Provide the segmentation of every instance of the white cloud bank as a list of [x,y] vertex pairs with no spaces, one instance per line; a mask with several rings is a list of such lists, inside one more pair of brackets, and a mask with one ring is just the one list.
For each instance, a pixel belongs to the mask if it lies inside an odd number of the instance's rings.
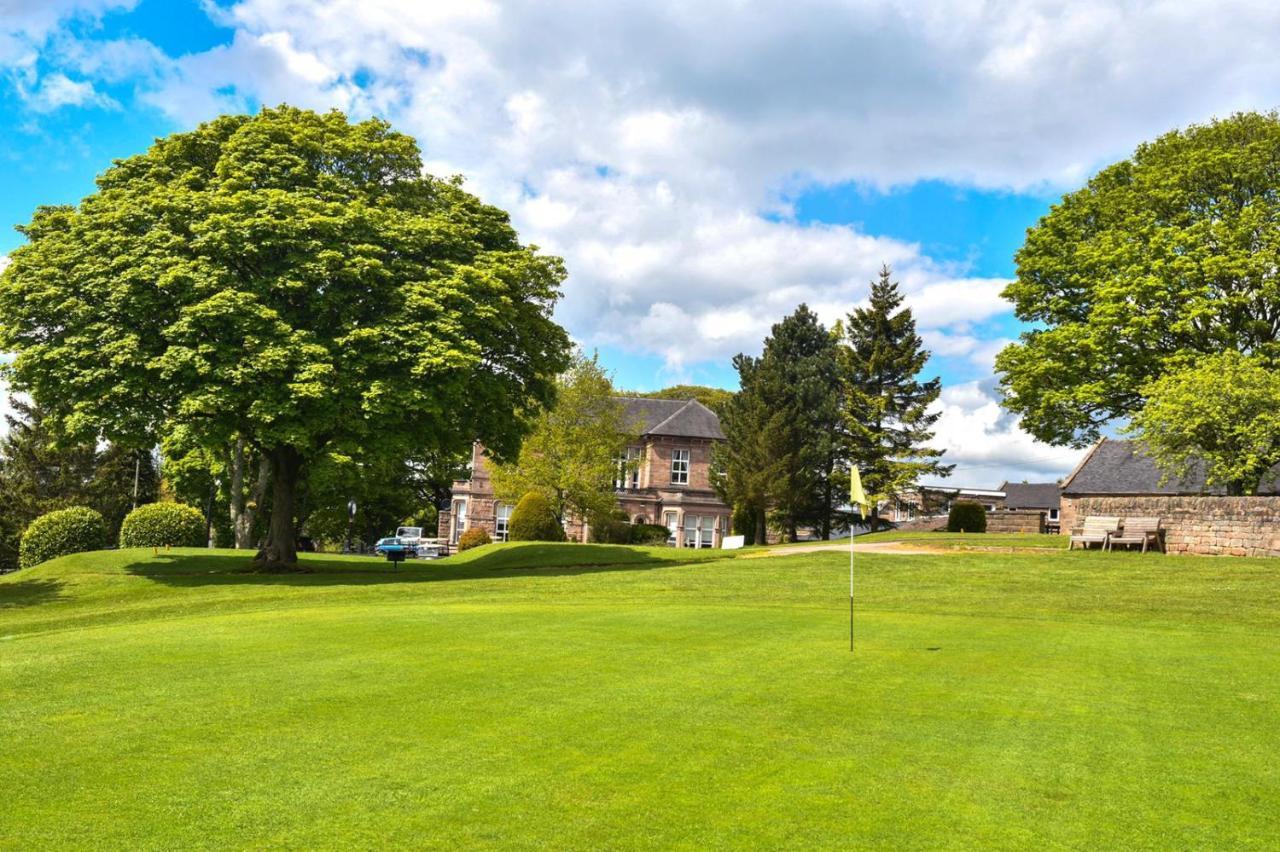
[[[974,329],[1008,311],[998,294],[1004,282],[969,277],[963,267],[936,262],[915,245],[845,226],[805,225],[791,219],[787,197],[808,186],[854,181],[884,187],[933,178],[995,189],[1069,187],[1098,166],[1164,130],[1243,108],[1269,108],[1280,101],[1280,8],[1271,2],[1056,2],[941,2],[869,0],[783,4],[641,0],[600,4],[541,2],[418,2],[411,0],[244,0],[224,8],[208,7],[236,32],[228,45],[176,58],[156,56],[138,77],[141,98],[186,125],[255,100],[383,115],[421,140],[431,171],[466,174],[474,191],[509,210],[525,238],[565,257],[571,274],[559,316],[578,341],[662,356],[671,371],[757,347],[768,326],[804,299],[830,321],[859,301],[882,262],[892,263],[929,343],[940,354],[987,366],[999,344]],[[1032,443],[999,414],[989,383],[948,390],[940,435],[961,467],[1006,459],[1028,473],[1056,452]],[[92,80],[148,56],[145,46],[116,44],[58,48],[70,64],[68,80]],[[22,49],[50,32],[49,17],[30,16],[20,37],[0,42],[0,61],[22,62]],[[117,4],[81,0],[86,14]]]

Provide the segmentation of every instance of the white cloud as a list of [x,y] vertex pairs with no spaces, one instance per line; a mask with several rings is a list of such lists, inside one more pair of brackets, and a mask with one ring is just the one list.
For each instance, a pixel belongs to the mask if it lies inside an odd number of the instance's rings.
[[995,488],[1003,481],[1057,481],[1072,470],[1086,451],[1050,446],[1037,441],[1019,428],[1015,418],[999,406],[992,381],[960,384],[945,388],[933,410],[940,413],[934,446],[946,451],[944,460],[957,466],[949,479],[934,479],[929,482],[963,486]]
[[60,71],[42,77],[34,90],[21,89],[23,97],[29,108],[39,113],[49,113],[66,106],[98,106],[111,108],[119,106],[113,99],[97,91],[89,81],[73,81]]

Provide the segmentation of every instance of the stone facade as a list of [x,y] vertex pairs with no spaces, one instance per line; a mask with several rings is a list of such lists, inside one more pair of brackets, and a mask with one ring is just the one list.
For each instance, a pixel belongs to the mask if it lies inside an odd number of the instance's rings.
[[[634,523],[662,524],[673,530],[672,542],[678,546],[718,547],[729,530],[731,510],[712,490],[710,474],[713,440],[664,436],[645,436],[642,444],[632,449],[639,457],[635,473],[628,475],[617,492],[619,509]],[[495,541],[503,538],[498,521],[499,511],[511,511],[494,496],[486,456],[478,443],[473,451],[470,480],[455,481],[450,508],[439,513],[438,537],[454,543],[465,528],[483,527]],[[678,450],[688,451],[688,483],[672,483],[672,454]],[[569,541],[589,541],[590,527],[581,519],[570,517],[564,526]]]
[[1005,510],[987,513],[987,533],[1045,533],[1046,512],[1039,510]]
[[1063,495],[1062,502],[1062,530],[1066,532],[1079,527],[1085,516],[1127,517],[1159,517],[1165,530],[1165,539],[1168,552],[1202,554],[1248,556],[1280,556],[1280,496],[1230,497],[1225,496],[1083,495]]

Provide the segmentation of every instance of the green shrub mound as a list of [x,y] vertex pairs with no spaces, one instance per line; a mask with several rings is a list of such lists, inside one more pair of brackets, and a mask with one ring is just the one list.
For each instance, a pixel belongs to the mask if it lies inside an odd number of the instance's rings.
[[104,549],[107,544],[106,524],[101,513],[87,507],[72,507],[47,513],[33,521],[22,535],[19,553],[19,568],[28,568],[65,555],[81,552]]
[[631,544],[631,530],[632,526],[624,513],[617,511],[608,516],[593,518],[589,526],[589,540],[594,543],[617,544]]
[[478,527],[473,527],[464,531],[458,540],[457,549],[460,552],[492,543],[491,538],[485,529]]
[[666,526],[658,524],[636,524],[631,527],[630,543],[638,545],[663,545],[668,541],[669,531]]
[[184,504],[164,502],[147,504],[138,507],[127,515],[121,527],[119,542],[120,548],[145,547],[201,547],[207,543],[205,518],[198,509]]
[[985,507],[978,503],[969,501],[958,501],[952,505],[948,518],[947,531],[952,532],[982,533],[986,532],[987,524],[987,517]]
[[566,537],[563,528],[554,513],[548,500],[542,495],[536,492],[529,492],[522,497],[513,511],[509,523],[509,540],[514,541],[533,541],[556,542],[565,541]]

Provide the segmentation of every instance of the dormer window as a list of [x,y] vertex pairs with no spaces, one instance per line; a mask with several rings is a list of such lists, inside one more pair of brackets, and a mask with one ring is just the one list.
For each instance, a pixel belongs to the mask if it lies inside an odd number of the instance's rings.
[[671,484],[688,484],[689,479],[690,453],[689,449],[675,449],[672,451],[671,474]]

